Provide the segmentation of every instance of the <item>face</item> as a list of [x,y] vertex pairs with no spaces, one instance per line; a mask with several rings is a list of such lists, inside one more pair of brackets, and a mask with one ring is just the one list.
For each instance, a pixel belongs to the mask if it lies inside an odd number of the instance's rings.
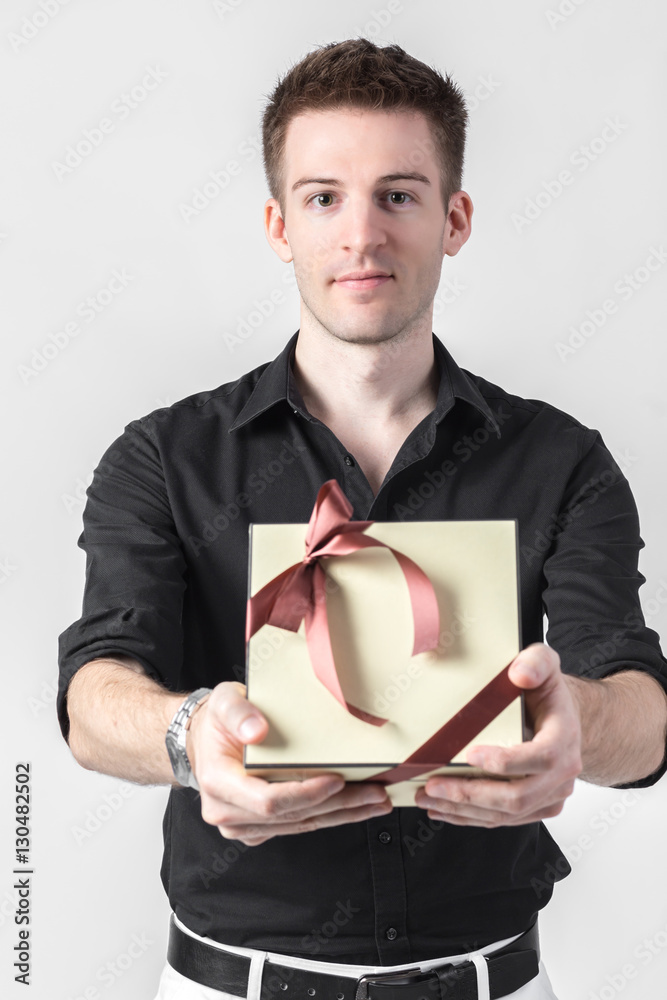
[[301,329],[321,328],[340,340],[357,343],[375,343],[431,331],[433,303],[440,279],[443,255],[454,255],[469,236],[472,202],[464,191],[451,196],[447,214],[442,202],[439,169],[428,124],[421,113],[345,110],[301,114],[291,121],[286,135],[284,217],[276,200],[269,198],[264,209],[267,238],[283,261],[293,261],[301,300]]

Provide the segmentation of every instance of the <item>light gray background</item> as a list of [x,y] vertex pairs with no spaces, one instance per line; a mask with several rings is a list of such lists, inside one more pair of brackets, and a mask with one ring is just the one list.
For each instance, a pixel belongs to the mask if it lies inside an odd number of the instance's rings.
[[[151,1000],[164,958],[168,910],[158,874],[165,789],[139,789],[77,767],[60,735],[55,718],[56,636],[80,615],[85,556],[77,547],[85,485],[105,449],[130,420],[199,390],[215,387],[274,357],[298,325],[298,293],[264,238],[262,212],[267,193],[259,156],[241,156],[243,141],[258,141],[262,102],[281,73],[316,45],[360,34],[392,42],[456,77],[474,106],[464,184],[475,205],[472,238],[457,258],[447,258],[433,327],[462,365],[519,394],[548,400],[599,430],[630,479],[641,515],[644,606],[652,628],[665,631],[667,565],[664,499],[666,426],[664,317],[666,267],[662,266],[628,298],[613,287],[667,240],[664,177],[667,14],[661,1],[405,2],[391,15],[386,2],[313,2],[130,0],[43,0],[51,16],[35,1],[4,0],[0,13],[0,87],[3,94],[0,221],[5,489],[0,547],[5,689],[0,854],[0,990],[11,997],[27,995],[13,983],[13,782],[15,761],[28,759],[33,768],[33,999],[99,997],[110,1000]],[[543,949],[555,988],[563,1000],[652,999],[663,995],[667,972],[664,842],[667,785],[631,794],[579,784],[562,815],[548,824],[575,867],[542,917]],[[230,158],[242,161],[241,172],[188,224],[180,209]],[[70,174],[58,179],[53,164],[106,116],[115,128]],[[233,351],[223,339],[275,288],[285,291],[285,301]],[[574,181],[519,232],[512,218],[565,168]],[[126,288],[90,323],[76,313],[79,303],[105,288],[115,268],[132,276]],[[611,297],[618,310],[563,361],[556,347]],[[117,98],[139,84],[150,66],[167,75],[124,120],[111,110]],[[78,318],[81,330],[32,378],[20,375],[57,332]],[[608,117],[622,123],[620,134],[582,171],[577,150],[600,136]],[[142,956],[127,962],[133,934],[145,942]]]

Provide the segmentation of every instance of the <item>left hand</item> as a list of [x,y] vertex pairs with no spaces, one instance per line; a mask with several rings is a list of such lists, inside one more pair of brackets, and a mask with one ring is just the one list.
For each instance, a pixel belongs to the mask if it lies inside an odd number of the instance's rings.
[[582,772],[580,715],[573,691],[561,669],[559,655],[545,643],[535,643],[523,649],[512,662],[509,672],[510,681],[525,691],[526,710],[534,731],[533,739],[511,747],[473,745],[467,752],[466,761],[495,775],[513,779],[508,781],[483,778],[432,777],[416,793],[415,804],[427,810],[429,818],[454,824],[487,827],[526,824],[559,815],[568,796],[572,794],[576,777]]

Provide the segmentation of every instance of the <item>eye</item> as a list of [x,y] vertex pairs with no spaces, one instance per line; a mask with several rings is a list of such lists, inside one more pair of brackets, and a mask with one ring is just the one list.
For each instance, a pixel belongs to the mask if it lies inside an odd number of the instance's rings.
[[405,192],[397,191],[389,192],[389,196],[392,204],[400,205],[408,203],[404,200],[398,201],[394,200],[395,198],[404,199],[411,199],[411,196]]
[[333,195],[328,192],[323,192],[325,193],[320,193],[313,196],[309,201],[316,201],[319,199],[331,199],[330,203],[324,204],[319,204],[319,207],[330,207],[333,201]]
[[[313,203],[320,208],[327,208],[333,205],[335,196],[330,192],[322,192],[313,195],[308,199],[308,203]],[[414,200],[412,196],[405,192],[397,191],[390,191],[384,196],[389,198],[390,204],[398,206],[406,205],[410,201]]]

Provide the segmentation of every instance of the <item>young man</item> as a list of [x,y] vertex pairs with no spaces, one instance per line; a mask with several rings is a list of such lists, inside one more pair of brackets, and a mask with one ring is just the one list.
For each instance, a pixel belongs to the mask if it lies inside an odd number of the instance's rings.
[[[292,69],[275,89],[264,114],[264,153],[271,196],[265,206],[266,237],[283,262],[293,261],[301,300],[300,327],[277,358],[240,378],[133,421],[106,451],[89,489],[81,543],[89,558],[82,618],[60,636],[59,719],[74,755],[83,766],[138,782],[173,784],[166,815],[163,881],[175,914],[159,997],[276,996],[296,991],[328,1000],[416,1000],[420,997],[554,997],[537,950],[536,917],[551,895],[543,889],[545,871],[570,870],[541,820],[559,814],[576,778],[619,787],[651,786],[666,770],[667,668],[656,634],[645,626],[638,598],[638,521],[628,485],[597,432],[541,401],[521,399],[460,369],[430,328],[443,257],[456,255],[471,233],[472,201],[460,188],[467,113],[458,87],[396,46],[380,48],[362,39],[321,47]],[[411,808],[393,809],[382,786],[347,784],[334,775],[273,784],[244,774],[242,745],[263,740],[268,723],[244,696],[243,675],[248,523],[308,521],[320,485],[335,477],[354,506],[354,520],[517,518],[520,530],[522,647],[509,676],[524,692],[535,738],[510,749],[481,747],[467,759],[513,781],[431,778]],[[412,970],[405,979],[362,979],[363,973]],[[542,642],[543,610],[549,618],[548,646]]]

